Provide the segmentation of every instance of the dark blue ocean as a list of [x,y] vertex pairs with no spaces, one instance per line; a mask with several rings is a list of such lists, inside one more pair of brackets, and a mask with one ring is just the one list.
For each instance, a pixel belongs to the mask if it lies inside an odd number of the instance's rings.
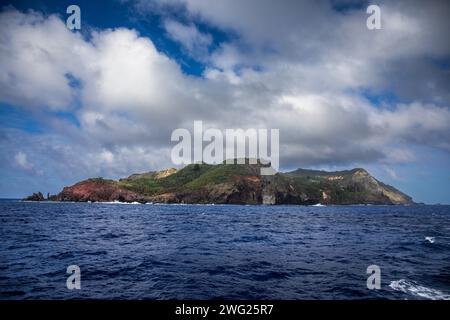
[[[166,205],[75,203],[34,203],[14,201],[0,201],[0,299],[450,299],[450,206],[247,206],[223,205]],[[81,290],[68,290],[66,286],[66,268],[70,265],[78,265],[81,271]],[[366,271],[369,265],[379,265],[381,272],[381,290],[368,290],[366,284],[368,275]]]

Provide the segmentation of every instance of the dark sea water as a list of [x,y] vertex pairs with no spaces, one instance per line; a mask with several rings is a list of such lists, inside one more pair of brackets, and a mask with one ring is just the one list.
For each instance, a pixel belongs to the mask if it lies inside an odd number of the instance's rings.
[[[0,201],[0,299],[250,299],[450,299],[450,206],[334,206],[324,207],[300,206],[168,205],[160,205],[77,203],[30,203],[14,201]],[[81,290],[68,290],[66,286],[66,267],[77,264],[81,270]],[[367,277],[366,270],[369,265],[378,265],[381,269],[381,290],[369,290],[366,285]]]

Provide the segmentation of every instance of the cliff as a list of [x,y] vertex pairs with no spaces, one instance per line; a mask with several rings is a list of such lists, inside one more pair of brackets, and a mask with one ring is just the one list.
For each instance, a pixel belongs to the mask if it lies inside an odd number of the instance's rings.
[[292,172],[278,173],[273,176],[260,176],[260,165],[221,164],[217,165],[201,164],[191,164],[179,170],[169,169],[163,171],[134,174],[118,181],[99,178],[86,180],[65,188],[57,195],[49,197],[54,201],[105,201],[171,203],[206,203],[229,204],[314,204],[318,203],[327,204],[409,204],[414,202],[410,197],[394,188],[379,181],[370,175],[365,169],[357,168],[352,170],[332,172],[298,169]]

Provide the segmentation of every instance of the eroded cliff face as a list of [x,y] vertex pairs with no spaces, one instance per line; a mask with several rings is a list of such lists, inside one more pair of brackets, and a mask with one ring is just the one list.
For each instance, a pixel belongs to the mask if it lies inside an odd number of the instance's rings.
[[89,201],[94,202],[108,202],[112,201],[131,202],[146,202],[146,197],[135,192],[119,187],[115,181],[100,179],[90,179],[78,183],[69,187],[64,187],[62,191],[58,195],[50,197],[51,200],[56,201],[68,201],[85,202]]
[[[350,170],[333,172],[300,169],[284,174],[292,179],[293,183],[304,190],[309,190],[308,195],[311,196],[319,197],[319,203],[330,204],[409,204],[413,203],[412,198],[396,189],[379,181],[372,176],[364,169],[360,168]],[[312,185],[316,186],[315,191]],[[320,191],[320,195],[315,194]]]
[[49,198],[56,201],[105,201],[171,203],[206,203],[229,204],[314,204],[318,203],[329,204],[407,204],[412,203],[412,199],[398,190],[375,179],[365,170],[360,168],[346,171],[330,172],[300,169],[291,172],[281,173],[271,176],[260,176],[260,165],[250,165],[224,164],[218,165],[197,164],[187,166],[181,170],[171,169],[158,172],[151,172],[132,175],[119,181],[107,180],[99,178],[86,180],[69,187],[65,187],[60,194]]
[[393,204],[399,204],[412,203],[412,198],[401,192],[391,186],[385,184],[377,180],[369,174],[366,170],[362,169],[357,169],[355,173],[353,173],[352,180],[356,185],[360,185],[363,189],[368,191],[368,196],[371,196],[373,198],[373,202],[376,203],[377,199],[381,199],[382,203],[386,199]]

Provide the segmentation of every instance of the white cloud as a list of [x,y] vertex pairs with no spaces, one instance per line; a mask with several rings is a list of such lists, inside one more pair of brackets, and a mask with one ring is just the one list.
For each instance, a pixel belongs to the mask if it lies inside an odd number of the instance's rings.
[[[450,151],[450,117],[447,95],[441,88],[446,78],[436,84],[434,93],[442,93],[440,103],[424,94],[419,101],[379,108],[357,93],[359,88],[382,90],[385,84],[396,83],[397,75],[390,72],[398,60],[414,62],[425,54],[435,56],[448,53],[445,46],[437,43],[438,36],[429,37],[443,22],[427,23],[432,13],[426,10],[416,17],[407,11],[403,20],[398,9],[392,8],[392,32],[373,34],[359,31],[359,24],[365,26],[365,14],[350,13],[344,18],[324,3],[314,4],[296,3],[285,7],[274,2],[240,2],[226,1],[209,7],[202,1],[188,1],[186,5],[193,19],[200,19],[226,29],[231,28],[239,32],[240,38],[223,44],[207,58],[211,64],[202,77],[185,76],[176,62],[156,49],[151,39],[140,36],[136,31],[122,28],[94,32],[89,41],[68,30],[57,16],[45,17],[38,13],[23,13],[13,10],[0,13],[0,67],[5,71],[0,77],[0,101],[31,108],[45,107],[55,110],[70,110],[74,100],[79,99],[80,106],[73,111],[81,127],[63,125],[59,122],[51,122],[53,132],[48,135],[22,135],[20,145],[26,145],[33,150],[33,157],[51,158],[60,175],[74,176],[82,172],[88,175],[120,176],[135,171],[143,171],[170,166],[170,133],[176,128],[192,126],[193,120],[203,120],[206,125],[221,129],[243,127],[280,128],[281,164],[287,166],[380,162],[387,164],[415,161],[414,147],[423,145]],[[194,55],[210,45],[212,38],[199,32],[194,23],[184,25],[168,19],[164,25],[170,35]],[[420,79],[409,77],[401,87],[410,88],[423,84]],[[80,81],[80,88],[72,88],[66,78],[68,73]],[[16,141],[10,139],[1,141],[17,155]],[[246,51],[244,43],[255,49]]]
[[200,32],[196,26],[192,24],[186,25],[181,23],[174,20],[169,20],[164,21],[164,27],[167,32],[172,39],[180,43],[187,51],[191,55],[195,58],[200,59],[204,59],[208,53],[208,48],[212,43],[212,35]]
[[450,54],[450,42],[444,30],[450,30],[450,20],[448,16],[450,5],[447,1],[433,1],[427,4],[420,1],[379,1],[382,13],[382,30],[371,31],[366,28],[367,15],[364,8],[348,11],[344,14],[333,10],[332,1],[289,1],[249,0],[244,2],[237,0],[216,1],[212,6],[208,0],[167,0],[162,4],[184,5],[187,15],[194,20],[204,21],[224,30],[232,30],[238,35],[229,42],[221,45],[212,56],[212,61],[217,68],[232,70],[241,65],[257,65],[276,74],[281,78],[292,80],[292,86],[331,90],[359,89],[369,87],[375,91],[392,90],[403,98],[440,103],[450,103],[450,94],[447,89],[450,79],[450,74],[446,71],[438,68],[433,60],[446,59]]
[[396,172],[393,168],[387,166],[383,166],[383,169],[387,172],[391,179],[395,180],[399,180],[399,178]]
[[15,154],[14,159],[15,164],[22,169],[28,172],[38,175],[43,175],[43,171],[40,169],[35,169],[34,165],[31,163],[29,161],[26,153],[20,151]]
[[1,13],[0,26],[1,45],[0,50],[0,67],[2,71],[0,78],[0,94],[2,101],[19,106],[40,107],[44,106],[54,110],[63,110],[69,108],[73,97],[73,93],[66,75],[77,68],[81,67],[79,60],[83,58],[82,54],[86,49],[87,45],[78,34],[68,32],[63,22],[56,16],[45,17],[38,13],[32,12],[25,14],[12,9]]
[[27,156],[26,154],[20,151],[20,152],[17,153],[14,158],[17,165],[18,165],[24,169],[29,170],[33,169],[32,168],[32,165],[28,163]]

